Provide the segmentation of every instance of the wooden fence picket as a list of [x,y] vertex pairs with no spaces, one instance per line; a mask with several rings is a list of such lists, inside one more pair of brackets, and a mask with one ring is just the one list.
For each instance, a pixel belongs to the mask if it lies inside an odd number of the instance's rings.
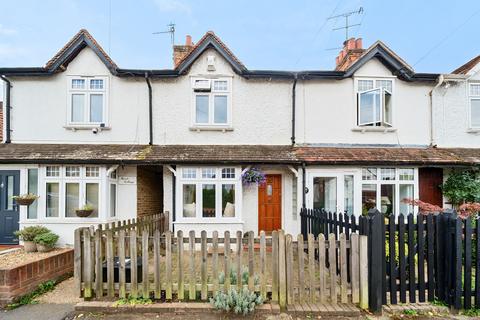
[[212,235],[212,270],[213,294],[214,294],[218,291],[219,281],[218,276],[219,278],[218,269],[218,231],[214,231]]
[[279,253],[278,265],[279,275],[279,304],[281,308],[285,308],[287,303],[287,296],[286,298],[287,293],[286,270],[286,261],[285,238],[285,234],[283,230],[279,230],[279,243],[278,247]]
[[249,290],[253,291],[254,289],[254,280],[255,276],[254,271],[254,235],[252,230],[248,234],[248,272],[249,270],[248,286]]
[[237,285],[238,289],[242,289],[242,252],[243,248],[242,243],[242,231],[237,231],[236,236],[236,273]]
[[336,268],[337,264],[336,256],[337,252],[336,251],[336,243],[335,234],[329,234],[328,240],[329,242],[329,255],[328,253],[329,261],[329,265],[330,287],[330,293],[331,303],[336,304],[337,302],[337,272]]
[[95,295],[98,299],[99,298],[103,297],[103,269],[102,246],[102,236],[101,231],[102,230],[98,229],[95,232]]
[[279,256],[278,241],[279,237],[277,231],[273,231],[272,234],[272,301],[277,302],[278,302],[279,295],[278,297],[279,283],[279,276],[278,269],[279,265],[278,262]]
[[172,234],[170,231],[166,231],[165,234],[165,242],[166,240],[165,249],[165,265],[166,267],[165,272],[166,281],[165,298],[170,301],[172,298],[173,289],[172,286]]
[[131,275],[130,296],[134,299],[138,297],[137,270],[137,264],[138,266],[137,257],[137,234],[135,229],[131,229],[133,230],[130,230],[130,271]]
[[262,230],[260,233],[260,293],[263,299],[265,300],[267,296],[266,283],[266,275],[265,277],[266,269],[266,262],[267,264],[266,255],[266,239],[265,232]]
[[310,233],[307,238],[308,244],[308,259],[309,287],[309,300],[311,303],[315,303],[315,258],[314,239],[314,235]]
[[84,292],[83,296],[86,298],[92,298],[92,275],[91,268],[92,264],[91,255],[91,244],[90,231],[88,228],[84,228],[83,231],[84,246],[83,251],[83,259],[82,264],[83,272]]
[[178,270],[178,285],[177,294],[178,300],[183,301],[185,298],[184,277],[184,268],[183,264],[184,258],[184,247],[183,232],[182,230],[178,230],[177,235],[177,254],[178,266],[177,264]]
[[[297,237],[297,251],[298,273],[298,278],[299,282],[298,297],[299,301],[304,301],[305,293],[305,287],[304,274],[305,270],[304,263],[304,241],[303,236],[304,235],[300,234]],[[319,252],[319,258],[321,258],[321,252]],[[320,295],[321,297],[321,292]]]
[[360,275],[359,260],[359,235],[353,232],[350,237],[350,242],[351,262],[350,266],[351,270],[350,272],[351,278],[350,277],[351,283],[351,299],[353,303],[360,303],[360,294],[359,279]]
[[287,304],[293,304],[294,302],[294,290],[293,267],[293,262],[294,264],[293,257],[292,237],[289,233],[285,238],[286,252],[286,274],[287,300]]
[[196,281],[195,260],[195,230],[194,232],[193,230],[189,232],[189,265],[190,269],[189,276],[189,300],[195,300],[196,298]]
[[326,302],[327,292],[326,288],[327,282],[326,263],[326,259],[325,259],[327,254],[326,249],[326,244],[325,246],[326,240],[324,234],[319,234],[318,237],[319,251],[318,249],[319,261],[319,284],[320,300],[321,304]]
[[204,230],[202,231],[201,232],[201,283],[201,300],[207,300],[208,291],[207,284],[207,235],[205,230]]
[[[161,297],[161,288],[160,267],[160,262],[161,264],[160,255],[160,230],[156,229],[154,233],[154,249],[153,247],[154,253],[154,295],[155,299],[160,299]],[[183,297],[180,299],[180,289],[179,292],[179,300],[184,299],[183,298]]]
[[149,265],[149,234],[148,225],[144,225],[143,227],[142,238],[142,296],[144,299],[148,299],[150,295],[149,290],[148,263]]
[[[118,250],[119,268],[118,270],[119,274],[119,298],[126,298],[126,276],[125,253],[125,230],[120,230],[118,236]],[[102,282],[102,286],[103,288],[103,284]]]
[[340,241],[340,245],[339,249],[340,253],[339,255],[340,261],[339,263],[340,267],[340,288],[341,302],[343,303],[347,303],[347,289],[348,291],[347,284],[348,280],[347,263],[347,256],[346,239],[346,235],[342,232],[339,237]]
[[230,232],[225,230],[224,235],[224,290],[227,291],[230,289],[230,270],[231,266],[230,259],[231,252],[230,251]]

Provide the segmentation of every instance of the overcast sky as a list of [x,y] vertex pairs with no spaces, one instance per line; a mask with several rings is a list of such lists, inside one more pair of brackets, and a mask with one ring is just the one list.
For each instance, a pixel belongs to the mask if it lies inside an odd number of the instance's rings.
[[350,17],[351,24],[362,23],[350,30],[350,36],[364,38],[364,46],[368,46],[377,40],[382,40],[419,72],[449,72],[480,53],[480,43],[478,33],[480,29],[480,0],[462,0],[454,2],[445,0],[426,1],[410,0],[394,1],[368,0],[278,0],[266,1],[136,0],[18,0],[12,1],[0,0],[0,67],[42,66],[81,28],[87,28],[119,66],[125,68],[171,68],[172,55],[170,37],[166,34],[152,36],[152,32],[166,30],[168,22],[176,23],[176,43],[183,43],[186,34],[191,34],[195,43],[207,30],[213,30],[249,69],[270,69],[291,70],[314,69],[329,70],[334,68],[334,61],[338,49],[345,38],[344,30],[331,31],[345,23],[343,18],[326,20],[330,16],[363,8],[364,12]]

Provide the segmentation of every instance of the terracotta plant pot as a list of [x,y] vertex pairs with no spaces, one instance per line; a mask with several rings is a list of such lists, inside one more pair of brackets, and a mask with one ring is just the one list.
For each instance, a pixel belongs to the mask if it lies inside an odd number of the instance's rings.
[[52,248],[54,247],[47,246],[40,244],[36,244],[38,252],[48,252],[54,249]]
[[32,204],[36,199],[28,198],[16,198],[15,200],[18,205],[23,206],[28,206]]
[[31,241],[24,241],[23,244],[25,252],[29,252],[29,253],[38,251],[37,250],[37,244],[35,242]]
[[93,212],[93,210],[76,210],[76,214],[78,217],[82,217],[82,218],[90,216]]

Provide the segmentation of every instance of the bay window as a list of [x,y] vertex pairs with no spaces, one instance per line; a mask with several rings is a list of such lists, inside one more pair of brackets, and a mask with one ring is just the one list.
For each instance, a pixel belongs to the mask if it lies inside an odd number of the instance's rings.
[[392,127],[392,104],[393,80],[377,79],[363,79],[357,81],[357,113],[358,117],[357,124],[359,126],[381,126]]
[[238,218],[238,206],[241,192],[240,173],[240,168],[234,167],[228,167],[224,168],[216,167],[185,167],[179,168],[180,176],[178,188],[181,210],[182,214],[181,219],[190,219],[194,218],[201,219],[215,219],[234,218]]
[[362,169],[362,213],[365,214],[372,208],[376,208],[381,212],[387,215],[397,215],[401,213],[405,215],[414,212],[414,207],[404,202],[403,199],[415,199],[418,183],[418,176],[417,169],[411,168],[384,168],[368,167]]
[[68,104],[69,108],[68,113],[68,124],[91,125],[100,125],[105,123],[106,107],[106,95],[107,79],[104,77],[69,77],[68,92]]
[[192,84],[194,99],[194,126],[226,126],[230,124],[230,102],[231,98],[230,81],[227,79],[212,79],[194,78],[192,80]]
[[469,87],[470,112],[470,122],[469,124],[470,128],[479,129],[480,129],[480,83],[472,83]]

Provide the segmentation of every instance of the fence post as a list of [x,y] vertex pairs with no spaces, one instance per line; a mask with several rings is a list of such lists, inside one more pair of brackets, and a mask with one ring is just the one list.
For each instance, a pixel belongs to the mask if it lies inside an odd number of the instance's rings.
[[74,242],[74,273],[75,289],[79,297],[82,297],[82,244],[81,240],[82,234],[82,228],[78,228],[75,230],[74,237],[75,241]]
[[383,264],[384,256],[382,256],[382,242],[385,242],[382,224],[383,215],[378,210],[374,209],[369,211],[368,244],[369,252],[368,257],[369,265],[368,269],[369,277],[369,286],[368,290],[369,294],[369,310],[375,313],[381,312],[383,291],[382,292],[383,281],[382,277],[384,273],[378,271],[383,269]]

